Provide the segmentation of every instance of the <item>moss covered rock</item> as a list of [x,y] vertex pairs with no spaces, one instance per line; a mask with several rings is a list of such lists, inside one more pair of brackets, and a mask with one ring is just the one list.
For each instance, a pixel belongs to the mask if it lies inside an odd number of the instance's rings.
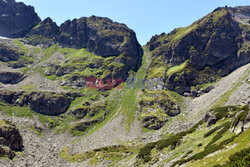
[[23,52],[19,51],[18,50],[13,48],[13,47],[8,46],[7,44],[3,43],[0,42],[0,61],[8,62],[11,61],[18,61],[20,57],[20,56],[24,54]]
[[66,94],[60,93],[62,94],[47,92],[14,92],[6,90],[2,90],[4,91],[0,91],[0,100],[13,105],[18,105],[22,106],[26,105],[30,107],[33,111],[46,115],[59,115],[66,112],[71,103],[73,99],[73,97],[71,97]]
[[16,154],[13,152],[18,151],[23,151],[24,146],[23,145],[23,141],[22,137],[19,132],[19,131],[14,124],[8,121],[2,120],[0,120],[0,145],[1,143],[0,150],[0,156],[3,157],[5,156],[9,158],[9,159],[13,159],[14,158]]

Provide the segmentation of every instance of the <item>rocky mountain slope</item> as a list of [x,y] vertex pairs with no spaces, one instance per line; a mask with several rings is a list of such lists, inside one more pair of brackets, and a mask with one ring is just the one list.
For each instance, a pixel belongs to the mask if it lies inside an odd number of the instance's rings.
[[24,3],[20,2],[17,3],[15,0],[1,0],[0,3],[0,36],[9,37],[20,37],[25,35],[30,29],[36,25],[41,21],[37,14],[35,13],[34,8],[30,6],[26,6]]
[[[244,8],[240,7],[238,8],[218,8],[208,15],[189,26],[184,28],[180,28],[173,31],[169,34],[162,34],[158,36],[154,36],[147,45],[152,53],[152,61],[148,71],[148,78],[164,78],[166,88],[177,92],[183,95],[192,91],[191,87],[194,87],[216,81],[217,78],[225,76],[235,69],[249,62],[250,61],[249,52],[249,18],[249,13],[243,11],[249,11],[249,7]],[[236,15],[240,13],[242,18],[236,19]],[[193,97],[197,95],[196,92],[192,92]]]
[[117,23],[107,18],[92,16],[67,21],[59,26],[50,18],[41,21],[32,7],[10,0],[0,0],[0,25],[0,36],[6,36],[0,38],[0,120],[0,166],[131,166],[227,166],[249,166],[249,140],[250,70],[250,51],[249,47],[250,7],[218,8],[211,13],[187,27],[177,29],[168,34],[155,35],[145,46],[141,47],[136,38],[135,32],[123,24]]

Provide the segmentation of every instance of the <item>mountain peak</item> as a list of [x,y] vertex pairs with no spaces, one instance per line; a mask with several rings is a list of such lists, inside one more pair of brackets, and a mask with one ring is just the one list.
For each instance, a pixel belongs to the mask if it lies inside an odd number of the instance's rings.
[[21,2],[17,2],[14,0],[0,0],[0,36],[11,37],[20,37],[25,35],[30,29],[41,21],[37,14],[35,12],[33,7],[31,6],[27,6],[23,3]]

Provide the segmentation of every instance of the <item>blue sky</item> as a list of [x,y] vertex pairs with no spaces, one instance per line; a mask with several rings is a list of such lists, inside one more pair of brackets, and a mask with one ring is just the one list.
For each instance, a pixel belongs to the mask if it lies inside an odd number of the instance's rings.
[[167,33],[171,31],[175,28],[187,26],[193,22],[209,13],[218,7],[227,5],[230,6],[239,6],[250,5],[250,0],[21,0],[26,4],[34,6],[36,11],[41,18],[51,17],[58,25],[69,19],[78,18],[85,16],[89,16],[93,15],[111,18],[113,20],[119,22],[124,23],[136,32],[139,42],[143,45],[150,40],[153,35],[165,32]]

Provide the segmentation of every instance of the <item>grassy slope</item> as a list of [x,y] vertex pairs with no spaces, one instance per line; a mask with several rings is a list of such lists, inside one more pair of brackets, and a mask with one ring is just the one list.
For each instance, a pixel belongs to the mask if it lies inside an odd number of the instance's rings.
[[[126,85],[128,84],[123,84],[123,96],[121,100],[121,107],[122,113],[125,119],[126,125],[126,129],[129,131],[134,122],[135,118],[135,113],[138,109],[138,107],[139,101],[141,97],[140,96],[142,92],[141,92],[139,80],[138,82],[135,82],[135,84],[132,88],[128,86]],[[146,75],[146,70],[149,64],[149,56],[150,56],[147,50],[147,49],[144,48],[145,52],[144,54],[141,68],[139,69],[135,77],[140,80],[144,79]]]

